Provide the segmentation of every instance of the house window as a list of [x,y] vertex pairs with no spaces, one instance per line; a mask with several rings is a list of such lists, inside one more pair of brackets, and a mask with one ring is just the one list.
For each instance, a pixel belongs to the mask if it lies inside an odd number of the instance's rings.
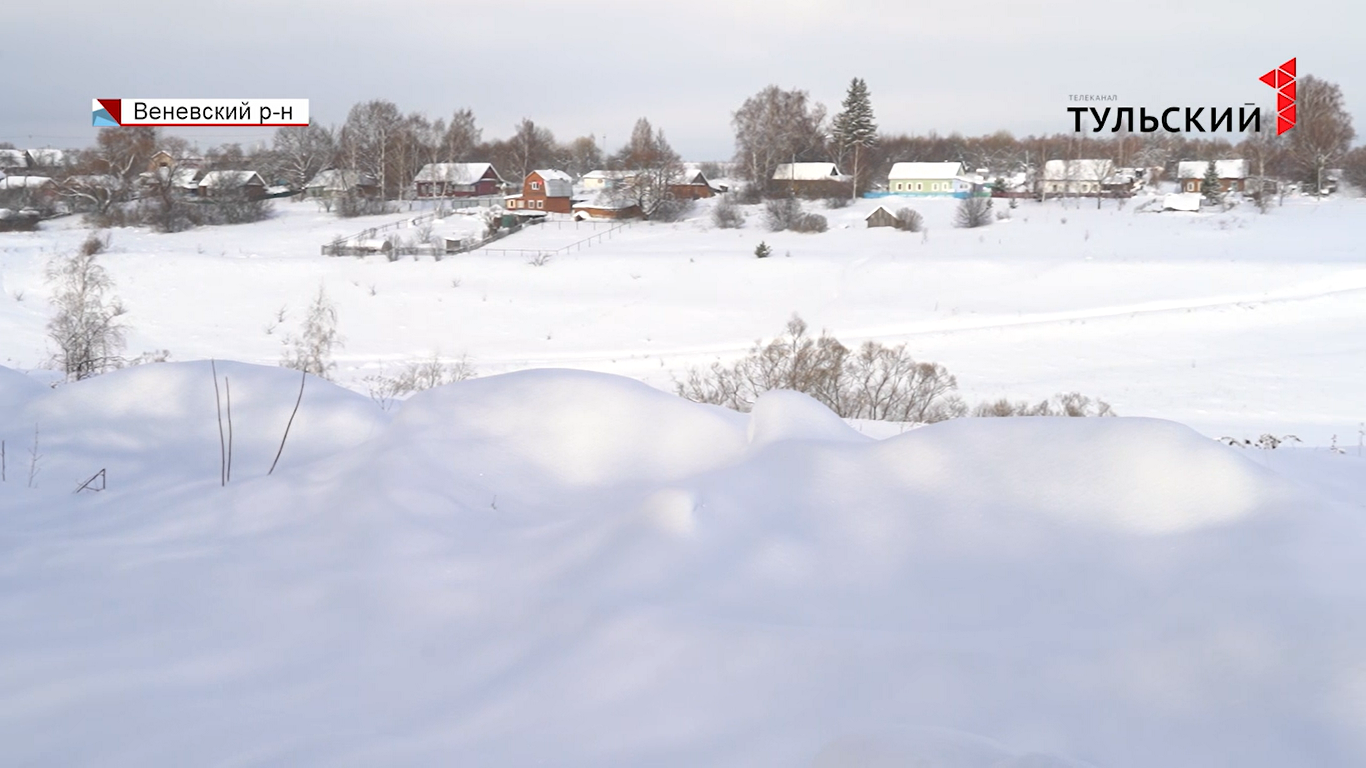
[[544,208],[544,201],[542,200],[537,200],[536,202],[536,206],[539,210]]
[[916,182],[916,191],[923,191],[923,182]]

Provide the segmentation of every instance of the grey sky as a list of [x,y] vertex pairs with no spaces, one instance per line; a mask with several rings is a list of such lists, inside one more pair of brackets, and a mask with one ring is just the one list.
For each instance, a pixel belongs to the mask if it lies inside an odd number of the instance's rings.
[[[308,97],[315,120],[339,124],[353,102],[379,97],[434,118],[470,106],[487,138],[506,136],[523,115],[552,129],[560,140],[591,133],[617,147],[639,115],[649,117],[688,159],[721,159],[731,155],[730,113],[749,95],[770,83],[805,89],[834,111],[851,76],[866,78],[883,131],[980,133],[1004,129],[1020,134],[1070,130],[1066,98],[1073,93],[1118,94],[1120,104],[1156,107],[1269,103],[1273,93],[1256,78],[1292,55],[1299,58],[1300,71],[1340,83],[1360,134],[1366,133],[1366,5],[1356,0],[1145,0],[1121,4],[1094,0],[982,0],[948,3],[795,0],[650,2],[612,0],[479,2],[410,0],[225,0],[215,3],[27,1],[4,12],[8,33],[0,54],[0,139],[21,146],[86,146],[93,138],[88,104],[93,97]],[[269,138],[270,130],[199,129],[182,133],[202,145]]]

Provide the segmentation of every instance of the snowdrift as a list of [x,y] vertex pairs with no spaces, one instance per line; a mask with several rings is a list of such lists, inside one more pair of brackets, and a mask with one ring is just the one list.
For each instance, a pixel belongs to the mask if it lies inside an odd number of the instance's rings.
[[[298,389],[292,371],[219,363],[232,384],[238,475],[218,488],[218,431],[208,364],[150,365],[50,391],[36,391],[0,370],[6,431],[40,420],[47,459],[40,477],[57,490],[5,483],[0,499],[0,739],[17,764],[245,765],[902,766],[1073,768],[1081,766],[1356,764],[1366,758],[1361,679],[1339,672],[1366,666],[1366,627],[1341,620],[1363,610],[1361,515],[1312,497],[1235,451],[1170,422],[1142,419],[988,419],[947,422],[876,442],[860,435],[803,394],[771,392],[748,415],[692,404],[621,377],[551,369],[476,379],[415,395],[390,419],[365,398],[311,379],[279,471],[263,477]],[[67,481],[97,464],[110,466],[110,491],[72,495]]]

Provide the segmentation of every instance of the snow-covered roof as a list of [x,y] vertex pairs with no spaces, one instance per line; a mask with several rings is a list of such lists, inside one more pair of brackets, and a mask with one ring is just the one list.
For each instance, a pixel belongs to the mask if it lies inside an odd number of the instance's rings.
[[879,205],[865,217],[865,221],[866,221],[872,218],[880,212],[884,213],[891,216],[895,216],[894,213],[883,205]]
[[494,178],[501,181],[490,163],[431,163],[424,166],[414,178],[414,182],[443,182],[448,184],[467,185],[472,185],[485,176],[488,172],[493,171]]
[[680,179],[673,183],[684,185],[699,185],[710,186],[710,182],[702,171],[698,170],[685,170]]
[[840,173],[835,163],[831,162],[799,162],[778,164],[771,179],[782,181],[798,181],[847,180],[848,177]]
[[59,165],[63,162],[64,154],[62,150],[45,148],[43,149],[31,149],[26,152],[34,165],[41,165],[48,166]]
[[15,176],[11,175],[0,179],[0,189],[36,189],[53,183],[52,178],[41,176]]
[[26,168],[28,165],[28,161],[24,151],[15,149],[0,149],[0,167],[7,168]]
[[600,169],[587,172],[581,179],[620,180],[635,177],[635,172],[620,170],[609,170]]
[[112,189],[120,186],[119,179],[111,175],[105,174],[96,174],[94,175],[76,175],[67,177],[65,184],[75,187],[83,187]]
[[1099,181],[1109,179],[1114,173],[1116,169],[1114,161],[1106,159],[1075,159],[1071,160],[1048,160],[1044,167],[1044,181]]
[[235,170],[217,170],[206,173],[199,183],[199,187],[232,186],[242,186],[254,184],[265,185],[264,180],[255,171]]
[[[1216,173],[1220,179],[1242,179],[1248,177],[1248,162],[1244,159],[1215,160]],[[1204,178],[1208,167],[1208,161],[1180,161],[1178,165],[1178,179]]]
[[345,191],[358,186],[372,186],[376,184],[370,176],[354,170],[334,169],[329,169],[318,172],[305,186],[306,189],[320,189],[326,191]]
[[888,177],[890,179],[950,179],[962,176],[963,172],[961,162],[896,162],[891,168]]
[[538,169],[531,171],[547,181],[554,180],[559,180],[567,182],[572,182],[572,178],[566,173],[562,171],[551,169]]

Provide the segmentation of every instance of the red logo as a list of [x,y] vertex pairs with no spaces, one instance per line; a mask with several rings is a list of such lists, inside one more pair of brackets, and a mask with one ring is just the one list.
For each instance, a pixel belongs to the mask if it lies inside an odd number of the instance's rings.
[[1263,75],[1260,80],[1270,86],[1277,89],[1277,135],[1281,135],[1296,125],[1296,59],[1292,58],[1279,67]]

